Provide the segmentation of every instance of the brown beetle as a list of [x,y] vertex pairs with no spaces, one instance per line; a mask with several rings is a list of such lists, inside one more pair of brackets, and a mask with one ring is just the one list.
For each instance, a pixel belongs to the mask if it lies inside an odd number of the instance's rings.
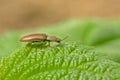
[[43,33],[39,34],[32,34],[24,36],[19,40],[22,42],[39,42],[43,41],[41,42],[48,41],[50,47],[50,42],[55,42],[60,43],[62,40],[59,38],[55,36],[49,36]]
[[47,35],[42,33],[43,34],[32,34],[24,36],[19,40],[22,42],[34,42],[45,41],[47,37]]

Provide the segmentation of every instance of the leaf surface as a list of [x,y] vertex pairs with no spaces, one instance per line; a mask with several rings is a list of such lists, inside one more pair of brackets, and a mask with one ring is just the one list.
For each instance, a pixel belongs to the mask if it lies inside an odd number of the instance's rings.
[[95,52],[93,48],[86,46],[80,45],[82,46],[75,44],[66,43],[59,46],[60,47],[56,47],[50,48],[51,47],[43,48],[38,48],[24,47],[13,54],[9,57],[4,58],[1,63],[0,70],[1,75],[0,78],[2,80],[120,80],[120,75],[119,77],[120,71],[120,66],[118,63],[108,60],[102,59],[97,56],[97,52]]

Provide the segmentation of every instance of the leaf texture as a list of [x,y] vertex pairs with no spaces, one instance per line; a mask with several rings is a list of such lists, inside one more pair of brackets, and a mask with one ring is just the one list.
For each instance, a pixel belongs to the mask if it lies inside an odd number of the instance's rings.
[[79,46],[76,44],[65,43],[58,47],[49,48],[51,47],[43,48],[37,48],[25,47],[19,50],[14,54],[9,57],[7,57],[3,59],[2,60],[0,68],[0,80],[120,80],[120,75],[119,77],[120,71],[120,66],[119,64],[109,60],[101,59],[99,58],[93,48],[81,45],[82,46]]

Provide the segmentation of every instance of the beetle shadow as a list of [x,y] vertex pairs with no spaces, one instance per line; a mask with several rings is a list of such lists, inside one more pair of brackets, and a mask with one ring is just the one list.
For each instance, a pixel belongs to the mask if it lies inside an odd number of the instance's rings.
[[41,49],[42,50],[47,48],[50,49],[54,49],[59,47],[63,47],[64,45],[61,43],[53,43],[55,42],[51,43],[50,42],[50,46],[49,43],[46,41],[42,42],[31,42],[26,44],[27,47],[32,48]]
[[38,49],[42,48],[46,48],[47,46],[47,42],[29,42],[31,43],[27,43],[26,45],[27,47],[36,48],[40,48]]

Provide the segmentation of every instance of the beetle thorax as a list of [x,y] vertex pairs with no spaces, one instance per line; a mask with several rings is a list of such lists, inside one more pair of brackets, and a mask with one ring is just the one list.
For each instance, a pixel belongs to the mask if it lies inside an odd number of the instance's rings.
[[58,42],[58,43],[62,40],[60,39],[55,36],[47,36],[46,40],[49,41]]

